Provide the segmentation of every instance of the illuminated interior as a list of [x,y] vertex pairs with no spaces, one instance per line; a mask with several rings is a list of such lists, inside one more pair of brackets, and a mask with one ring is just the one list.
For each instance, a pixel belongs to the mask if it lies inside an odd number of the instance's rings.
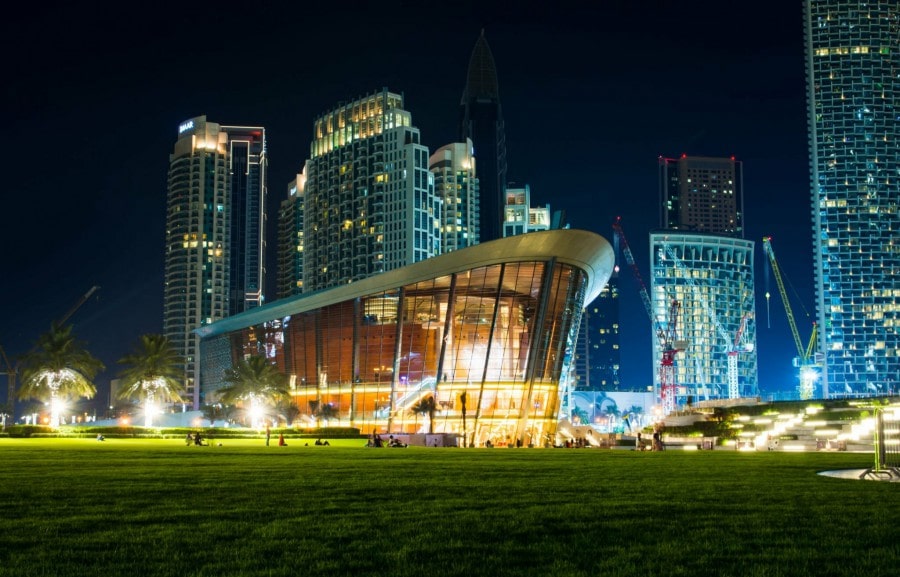
[[[613,261],[610,245],[597,235],[583,231],[551,231],[485,243],[329,291],[286,300],[202,329],[203,389],[208,403],[214,401],[223,373],[237,358],[264,354],[289,376],[292,395],[300,414],[295,425],[357,427],[364,433],[453,433],[466,436],[469,443],[500,446],[517,441],[542,447],[550,442],[558,421],[560,381],[571,361],[567,345],[577,330],[585,300],[596,295],[611,273]],[[543,251],[554,246],[533,241],[535,237],[561,240],[574,235],[594,244],[571,243],[572,250],[592,252],[590,267]],[[417,403],[433,395],[437,407],[432,424],[428,414],[413,410]],[[518,260],[517,251],[531,247],[528,260]],[[384,286],[389,279],[401,280],[396,286]],[[471,268],[470,262],[495,261]],[[442,267],[441,263],[458,263],[462,266]]]

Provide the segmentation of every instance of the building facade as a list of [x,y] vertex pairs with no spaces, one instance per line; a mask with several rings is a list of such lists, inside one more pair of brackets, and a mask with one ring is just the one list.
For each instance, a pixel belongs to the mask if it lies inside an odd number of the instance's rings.
[[583,391],[622,391],[619,373],[620,366],[619,303],[618,267],[615,267],[609,280],[596,299],[585,307],[581,324],[577,347],[573,363],[574,375],[573,389]]
[[809,141],[811,164],[811,191],[819,348],[825,363],[821,376],[821,396],[885,393],[895,389],[900,369],[900,290],[896,281],[900,272],[900,225],[897,206],[900,199],[900,146],[898,126],[898,71],[900,67],[900,5],[893,1],[808,0],[804,2]]
[[[522,187],[507,187],[505,195],[504,214],[502,236],[505,237],[553,228],[551,220],[550,204],[543,207],[531,207],[530,186],[526,184]],[[558,226],[554,228],[566,228],[563,226]]]
[[200,116],[183,122],[179,127],[177,140],[170,158],[168,177],[163,331],[184,360],[184,387],[186,395],[195,408],[199,406],[199,370],[198,337],[192,331],[201,326],[260,305],[264,300],[265,270],[265,214],[267,162],[264,128],[220,125]]
[[[755,309],[754,283],[754,242],[725,236],[679,233],[672,230],[650,233],[651,280],[650,297],[655,317],[663,324],[677,323],[676,339],[685,343],[683,350],[676,354],[675,369],[676,398],[674,405],[725,398],[754,397],[758,395],[758,375],[755,325],[752,321]],[[654,342],[653,352],[654,366],[661,366],[662,352],[658,342]],[[681,305],[676,319],[668,318],[673,299]],[[657,373],[656,388],[660,385]]]
[[493,56],[482,31],[471,54],[465,87],[461,101],[460,114],[460,142],[472,141],[477,162],[480,191],[480,242],[502,238],[503,231],[502,224],[507,176],[507,160],[505,127],[500,102],[497,74]]
[[[489,441],[498,446],[514,443],[542,446],[552,442],[561,409],[561,392],[571,359],[568,344],[574,341],[585,300],[594,300],[613,270],[614,258],[609,242],[592,232],[563,229],[522,235],[469,247],[344,286],[285,299],[198,329],[202,342],[204,399],[213,402],[224,383],[223,372],[245,356],[263,355],[288,376],[300,426],[351,426],[365,433],[412,433],[430,430],[459,435],[478,447]],[[435,402],[434,422],[414,409],[430,396]]]
[[429,159],[429,169],[434,176],[434,184],[435,194],[442,200],[441,229],[441,249],[444,253],[478,244],[480,240],[480,192],[471,140],[465,142],[448,144],[436,150]]
[[695,232],[720,234],[743,238],[743,192],[742,163],[733,158],[719,158],[682,155],[678,158],[659,157],[660,209],[660,221],[662,229]]
[[420,143],[419,130],[412,126],[410,113],[403,109],[403,96],[383,89],[337,107],[314,121],[314,135],[306,168],[303,227],[304,237],[303,291],[314,291],[346,284],[430,258],[441,253],[440,223],[442,203],[434,191],[433,174],[428,170],[429,150]]
[[277,298],[287,298],[301,293],[303,289],[304,227],[304,217],[305,173],[301,173],[289,183],[287,197],[281,202],[278,217],[278,243]]
[[[651,299],[659,321],[668,326],[673,301],[678,301],[678,338],[686,343],[687,349],[675,355],[676,399],[666,398],[663,406],[670,410],[678,403],[757,395],[758,375],[755,348],[753,242],[742,240],[744,228],[742,163],[733,157],[721,158],[683,155],[678,158],[659,157],[660,222],[661,230],[650,235],[651,264]],[[654,365],[660,365],[664,356],[657,338],[653,340]],[[656,371],[656,387],[660,386],[660,371]]]

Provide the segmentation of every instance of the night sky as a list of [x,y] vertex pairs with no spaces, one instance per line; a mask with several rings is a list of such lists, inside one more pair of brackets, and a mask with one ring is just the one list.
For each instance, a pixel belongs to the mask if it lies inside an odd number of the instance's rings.
[[[711,2],[405,2],[388,0],[375,3],[193,3],[96,6],[86,3],[23,5],[1,23],[5,59],[4,108],[11,126],[3,143],[5,163],[0,241],[0,343],[10,356],[23,352],[95,284],[102,288],[71,317],[76,333],[108,367],[98,378],[100,406],[109,380],[121,369],[115,362],[134,347],[140,334],[161,332],[167,166],[180,122],[204,113],[212,123],[266,126],[269,152],[270,233],[276,229],[276,207],[308,155],[314,117],[340,103],[384,87],[401,93],[425,144],[433,150],[457,139],[458,110],[471,50],[483,28],[496,61],[508,145],[509,181],[531,185],[532,203],[566,211],[572,227],[592,230],[612,241],[611,223],[619,215],[643,275],[648,278],[647,232],[658,226],[657,157],[678,155],[735,156],[744,163],[746,238],[757,241],[757,320],[760,384],[763,394],[796,387],[791,361],[796,352],[773,278],[770,329],[766,311],[763,236],[770,234],[781,266],[799,298],[792,304],[804,339],[810,332],[802,307],[813,313],[813,281],[801,2],[769,0],[745,3]],[[621,274],[622,383],[643,386],[652,383],[650,325],[629,270]],[[0,400],[6,396],[5,380],[0,378]]]

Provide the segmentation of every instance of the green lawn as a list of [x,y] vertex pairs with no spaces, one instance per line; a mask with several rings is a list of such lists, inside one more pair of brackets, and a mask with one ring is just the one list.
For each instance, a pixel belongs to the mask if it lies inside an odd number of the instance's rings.
[[833,453],[650,452],[547,449],[366,449],[361,441],[335,441],[332,447],[305,446],[294,438],[287,447],[268,446],[259,440],[226,440],[222,446],[187,447],[179,440],[4,439],[0,439],[0,576],[254,576],[379,575],[429,577],[434,575],[547,576],[766,576],[895,575],[900,557],[900,483],[851,481],[816,475],[820,470],[864,468],[872,464],[872,455]]

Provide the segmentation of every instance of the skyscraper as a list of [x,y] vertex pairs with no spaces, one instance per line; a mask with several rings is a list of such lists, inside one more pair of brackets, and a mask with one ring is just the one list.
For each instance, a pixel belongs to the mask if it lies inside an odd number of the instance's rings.
[[199,327],[263,303],[265,277],[265,206],[267,163],[264,128],[227,126],[207,121],[205,116],[198,116],[180,124],[168,171],[167,217],[163,330],[185,362],[184,384],[186,396],[196,408],[200,403],[198,352],[199,339],[192,331]]
[[305,173],[300,173],[288,186],[288,197],[281,202],[278,219],[278,247],[277,298],[281,299],[301,293],[303,288],[304,229],[303,222],[304,213]]
[[900,274],[900,223],[897,216],[900,197],[900,138],[897,115],[898,75],[900,68],[900,5],[894,0],[808,0],[804,2],[809,140],[812,184],[811,189],[819,346],[826,362],[822,374],[822,395],[851,393],[882,393],[895,388],[900,370],[900,289],[896,280]]
[[742,163],[733,158],[714,158],[683,155],[676,159],[659,157],[660,179],[660,221],[663,228],[673,230],[703,232],[743,237],[743,196]]
[[[615,267],[609,280],[597,298],[585,308],[581,322],[577,348],[573,362],[576,383],[574,388],[587,391],[622,391],[619,374],[620,362],[618,267]],[[642,390],[635,383],[625,390]]]
[[411,125],[411,114],[403,108],[403,97],[384,89],[339,106],[316,119],[314,123],[314,137],[306,167],[303,218],[303,291],[313,291],[349,283],[433,257],[441,253],[440,225],[441,201],[435,193],[433,175],[428,169],[429,157],[427,146],[420,144],[419,130]]
[[469,139],[465,142],[449,144],[439,148],[431,156],[429,162],[429,170],[433,173],[435,193],[442,201],[441,229],[442,252],[449,252],[478,244],[480,237],[479,230],[480,226],[479,219],[480,202],[479,193],[479,182],[476,176],[475,158],[472,154],[472,143]]
[[470,57],[467,80],[461,101],[461,116],[460,141],[465,142],[467,138],[473,142],[481,194],[480,213],[480,241],[484,242],[501,238],[503,231],[502,224],[507,174],[507,155],[504,123],[500,103],[496,69],[493,57],[482,30]]
[[[660,224],[663,229],[650,234],[651,268],[651,300],[657,319],[668,323],[667,312],[673,299],[681,304],[677,338],[686,342],[686,349],[676,355],[675,377],[678,388],[676,392],[682,402],[751,396],[758,395],[758,374],[753,317],[755,307],[754,288],[754,242],[743,239],[743,195],[741,162],[732,158],[693,157],[685,155],[677,159],[659,157]],[[662,353],[659,343],[653,342],[654,365],[660,365]]]

